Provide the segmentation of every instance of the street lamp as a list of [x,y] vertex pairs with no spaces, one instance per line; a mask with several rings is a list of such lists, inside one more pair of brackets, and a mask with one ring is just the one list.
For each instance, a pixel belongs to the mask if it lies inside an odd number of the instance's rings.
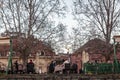
[[119,71],[118,63],[116,53],[117,53],[116,50],[116,42],[119,43],[120,41],[120,35],[115,35],[117,36],[113,36],[114,46],[114,72],[117,73],[115,72]]
[[10,48],[9,52],[10,51],[8,58],[8,64],[6,72],[7,75],[9,70],[10,69],[12,73],[13,68],[12,67],[12,55],[13,51],[12,46],[12,37],[11,36],[7,39],[9,39]]

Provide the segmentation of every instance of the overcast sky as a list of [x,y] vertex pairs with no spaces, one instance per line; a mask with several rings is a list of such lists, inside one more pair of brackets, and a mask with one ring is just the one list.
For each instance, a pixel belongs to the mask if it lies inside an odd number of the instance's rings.
[[72,27],[76,27],[77,23],[74,19],[73,14],[72,16],[73,3],[72,1],[74,0],[64,0],[66,5],[67,5],[68,9],[67,10],[66,18],[64,19],[63,20],[63,24],[64,22],[67,26],[68,32]]
[[61,22],[65,25],[67,26],[67,31],[70,32],[71,32],[71,28],[76,27],[77,23],[73,18],[74,18],[72,14],[73,5],[72,2],[73,4],[72,0],[63,0],[65,5],[67,6],[67,11],[65,16],[67,17],[62,17],[61,19],[60,17],[58,18],[57,16],[56,21],[57,23]]
[[[64,2],[67,6],[67,12],[66,17],[62,18],[58,18],[57,21],[57,22],[61,22],[65,25],[67,26],[67,32],[69,32],[65,35],[70,35],[71,34],[71,30],[72,28],[77,26],[77,23],[74,19],[74,18],[72,14],[73,5],[72,2],[73,4],[72,0],[63,0]],[[71,48],[70,50],[71,46],[69,43],[68,45],[66,45],[63,47],[62,48],[64,51],[64,53],[67,53],[68,51],[67,47],[68,49],[69,47],[69,52],[72,52]]]

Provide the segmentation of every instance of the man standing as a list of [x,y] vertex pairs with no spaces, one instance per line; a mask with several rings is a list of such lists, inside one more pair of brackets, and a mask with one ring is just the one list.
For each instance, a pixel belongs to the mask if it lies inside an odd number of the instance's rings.
[[78,67],[77,62],[76,62],[72,64],[72,73],[78,73]]
[[32,61],[31,59],[29,63],[27,63],[27,73],[29,74],[30,73],[34,73],[34,63]]
[[15,66],[15,72],[17,75],[18,71],[18,65],[19,67],[17,59],[14,64]]
[[52,61],[49,66],[49,73],[53,73],[55,68],[55,63],[56,62]]

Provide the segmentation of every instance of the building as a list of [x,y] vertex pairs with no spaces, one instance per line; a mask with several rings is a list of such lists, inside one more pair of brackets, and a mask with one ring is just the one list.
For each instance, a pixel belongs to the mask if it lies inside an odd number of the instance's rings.
[[[106,45],[105,41],[104,41],[100,39],[96,38],[91,40],[90,40],[78,49],[73,53],[72,58],[73,61],[77,61],[79,68],[80,69],[84,68],[83,67],[83,64],[87,62],[93,63],[96,62],[105,62],[109,60],[109,61],[113,61],[114,57],[113,52],[114,54],[113,45],[109,44],[110,45]],[[119,51],[117,55],[120,55],[119,53]]]
[[[48,45],[47,45],[43,42],[39,40],[35,39],[35,42],[38,42],[36,43],[26,42],[26,44],[29,43],[27,44],[32,44],[32,47],[35,48],[31,50],[31,54],[28,55],[28,62],[31,58],[35,64],[35,68],[36,72],[42,73],[46,73],[48,69],[47,68],[52,60],[54,60],[55,53],[52,48]],[[10,42],[9,44],[10,39],[8,38],[2,38],[4,37],[0,38],[1,40],[0,39],[0,66],[3,66],[6,70],[8,63],[8,58],[10,57],[8,57],[10,53]],[[25,50],[20,48],[25,48],[24,45],[26,46],[25,43],[20,47],[20,43],[23,39],[23,38],[20,40],[20,38],[13,38],[12,41],[12,54],[13,52],[12,59],[12,63],[14,63],[17,59],[19,64],[23,64],[23,60],[21,58],[21,54],[19,50],[22,49],[20,50]],[[6,45],[6,40],[8,40],[7,44]],[[19,43],[18,44],[19,39],[20,41]],[[3,43],[1,43],[2,42],[3,40]],[[26,54],[28,53],[23,53]],[[31,39],[30,40],[31,42]]]

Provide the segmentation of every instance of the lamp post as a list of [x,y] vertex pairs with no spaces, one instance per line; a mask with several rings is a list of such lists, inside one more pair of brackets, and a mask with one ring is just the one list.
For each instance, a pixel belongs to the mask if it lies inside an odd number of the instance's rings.
[[120,41],[120,36],[114,36],[113,38],[114,44],[113,48],[114,46],[114,73],[117,73],[119,70],[117,58],[116,53],[117,53],[116,48],[116,42],[119,43]]
[[7,75],[10,68],[11,72],[13,70],[12,65],[12,55],[13,51],[12,46],[12,38],[10,36],[10,52],[8,58],[8,66],[6,72]]

